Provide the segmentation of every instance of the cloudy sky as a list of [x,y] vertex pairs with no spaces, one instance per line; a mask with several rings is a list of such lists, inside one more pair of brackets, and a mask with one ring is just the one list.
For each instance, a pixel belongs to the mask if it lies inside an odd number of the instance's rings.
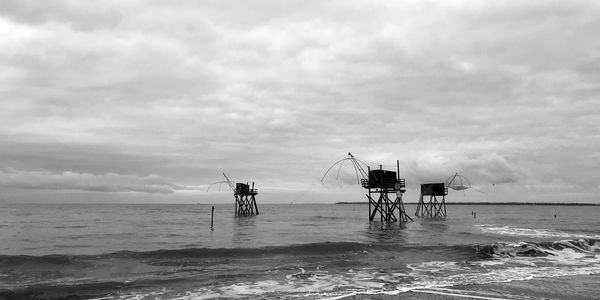
[[442,181],[456,172],[468,177],[476,189],[450,195],[455,201],[547,201],[600,202],[600,16],[600,1],[267,1],[60,1],[2,0],[0,8],[0,201],[131,201],[142,199],[157,201],[211,201],[222,194],[205,191],[208,184],[221,180],[223,171],[236,181],[256,181],[265,202],[327,202],[364,200],[349,164],[342,167],[338,181],[334,173],[320,181],[327,167],[351,152],[362,159],[393,168],[397,158],[409,186],[405,201],[416,201],[418,183]]

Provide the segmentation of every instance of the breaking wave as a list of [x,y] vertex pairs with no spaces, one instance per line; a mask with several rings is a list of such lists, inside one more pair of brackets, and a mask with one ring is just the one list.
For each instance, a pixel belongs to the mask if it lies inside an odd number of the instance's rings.
[[477,225],[481,230],[487,233],[498,234],[496,235],[515,236],[537,238],[573,238],[573,237],[589,239],[600,239],[600,235],[592,233],[576,233],[558,230],[544,229],[522,228],[510,226],[482,225]]
[[[112,273],[116,265],[131,263],[134,269],[145,271],[120,277],[110,276],[99,277],[90,275],[87,279],[76,279],[59,276],[49,281],[34,280],[36,284],[16,286],[11,290],[0,290],[0,298],[22,298],[47,292],[66,297],[70,296],[84,298],[157,298],[182,299],[234,297],[271,298],[336,298],[356,294],[394,294],[414,290],[529,279],[542,277],[565,276],[600,273],[600,239],[567,239],[549,242],[527,242],[459,245],[453,246],[407,246],[345,242],[331,242],[255,248],[193,248],[136,252],[124,251],[95,255],[0,256],[0,270],[11,270],[24,269],[33,274],[40,270],[51,269],[55,266],[69,271],[78,270],[84,273],[103,265]],[[253,270],[238,274],[228,269],[219,274],[219,269],[231,264],[233,269],[238,262],[232,260],[245,258],[257,265]],[[451,253],[442,260],[426,260],[432,252],[439,253]],[[158,289],[172,282],[177,282],[184,290]],[[268,267],[256,263],[257,259],[268,260]],[[14,272],[3,275],[3,281],[8,276],[15,276]],[[335,264],[334,261],[349,262]]]
[[281,255],[290,256],[310,256],[350,254],[364,254],[376,252],[404,252],[408,250],[438,250],[443,247],[454,253],[458,252],[467,253],[472,252],[472,246],[468,245],[450,246],[402,246],[390,244],[374,244],[350,242],[323,242],[319,243],[300,244],[283,246],[274,246],[255,248],[198,248],[168,249],[149,251],[121,251],[97,255],[68,255],[56,254],[41,256],[15,255],[0,255],[0,267],[12,266],[27,263],[50,264],[57,264],[64,265],[77,263],[83,261],[104,260],[120,258],[125,259],[148,260],[156,260],[178,258],[198,259],[207,258],[246,258]]
[[411,291],[438,293],[440,288],[447,287],[531,279],[544,277],[569,276],[600,273],[600,261],[597,256],[600,252],[600,241],[594,240],[578,239],[539,243],[529,242],[512,243],[499,243],[487,245],[466,245],[457,247],[463,249],[470,249],[471,253],[477,254],[477,258],[470,260],[428,261],[408,264],[405,270],[390,271],[384,272],[380,269],[372,267],[350,269],[343,272],[333,272],[321,267],[310,270],[299,268],[296,272],[288,274],[283,280],[268,280],[221,286],[204,287],[189,291],[183,299],[230,297],[255,297],[262,294],[265,298],[285,294],[287,298],[317,298],[338,299],[357,294],[386,294],[391,295]]
[[579,239],[575,240],[565,240],[550,242],[539,242],[541,243],[531,242],[503,243],[497,243],[490,245],[476,246],[477,252],[481,254],[492,256],[507,256],[511,257],[524,256],[532,257],[563,256],[567,253],[580,253],[586,255],[593,255],[596,253],[600,252],[600,243],[594,239]]

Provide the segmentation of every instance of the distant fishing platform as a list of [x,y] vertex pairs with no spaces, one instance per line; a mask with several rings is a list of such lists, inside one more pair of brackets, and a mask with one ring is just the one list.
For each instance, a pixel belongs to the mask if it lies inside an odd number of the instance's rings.
[[[511,205],[532,206],[600,206],[600,204],[590,203],[566,203],[544,202],[451,202],[446,205]],[[367,204],[370,202],[336,202],[335,204],[349,205],[348,204],[356,205],[360,204],[361,205]],[[407,202],[406,205],[417,205],[417,202]]]

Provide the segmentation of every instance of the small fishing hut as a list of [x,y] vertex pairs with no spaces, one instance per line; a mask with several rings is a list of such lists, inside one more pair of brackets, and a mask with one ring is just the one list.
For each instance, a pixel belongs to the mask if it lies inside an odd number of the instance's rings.
[[259,214],[258,208],[256,202],[255,196],[258,194],[258,190],[254,188],[254,181],[251,188],[249,184],[240,183],[236,183],[236,187],[234,195],[236,199],[234,210],[236,215],[241,216]]
[[258,190],[254,188],[254,181],[251,186],[247,183],[233,183],[223,172],[223,174],[226,179],[226,181],[234,193],[235,202],[234,205],[234,212],[236,216],[241,216],[258,215],[259,213],[255,197],[258,193]]
[[[418,217],[425,217],[434,218],[441,217],[446,218],[446,206],[445,197],[448,193],[448,189],[445,185],[445,183],[427,183],[425,184],[421,184],[421,191],[419,200],[415,214]],[[429,201],[423,200],[429,195]],[[441,199],[437,200],[439,196]]]

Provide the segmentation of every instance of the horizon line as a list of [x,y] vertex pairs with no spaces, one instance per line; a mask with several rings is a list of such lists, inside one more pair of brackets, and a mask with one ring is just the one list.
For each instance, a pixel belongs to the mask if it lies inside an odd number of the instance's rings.
[[[528,205],[551,206],[600,206],[600,203],[578,202],[568,203],[570,202],[492,202],[486,201],[488,202],[446,202],[446,205]],[[334,204],[344,204],[342,205],[351,204],[367,204],[370,202],[363,201],[358,202],[337,202]],[[406,202],[405,205],[417,205],[419,202]]]

